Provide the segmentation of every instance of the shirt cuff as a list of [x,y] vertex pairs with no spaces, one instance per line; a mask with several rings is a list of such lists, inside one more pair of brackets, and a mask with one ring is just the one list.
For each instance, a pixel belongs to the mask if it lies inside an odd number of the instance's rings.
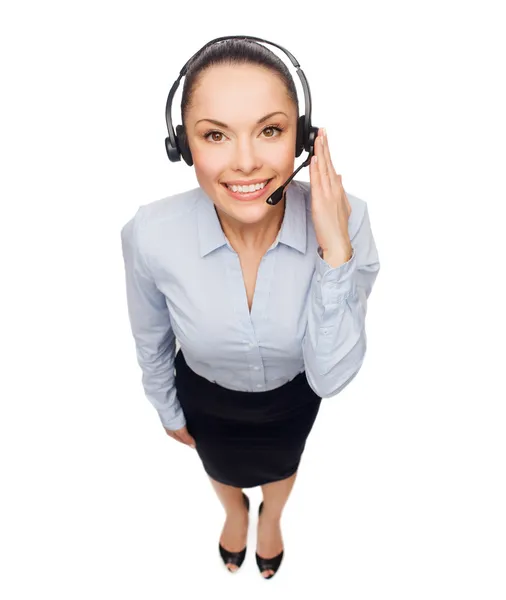
[[176,430],[180,429],[186,425],[186,419],[182,409],[179,414],[175,417],[169,418],[166,416],[159,413],[158,414],[161,422],[164,427],[170,430]]
[[316,288],[317,296],[323,305],[332,304],[338,304],[342,302],[347,298],[356,294],[355,274],[357,261],[355,248],[352,247],[352,256],[348,261],[334,268],[323,259],[321,249],[318,247],[318,256],[316,260],[315,279],[318,284]]

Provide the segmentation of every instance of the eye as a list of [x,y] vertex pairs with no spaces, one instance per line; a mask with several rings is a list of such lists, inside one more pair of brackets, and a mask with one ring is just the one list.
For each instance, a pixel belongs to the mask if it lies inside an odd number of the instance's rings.
[[[268,126],[262,130],[262,133],[267,132],[265,131],[277,132],[277,135],[271,134],[264,136],[269,139],[277,137],[285,130],[278,124],[276,125],[272,125]],[[223,136],[224,134],[217,130],[211,130],[203,134],[203,138],[213,143],[217,143],[217,144],[221,143],[221,139],[211,138],[208,136]]]
[[212,136],[216,135],[220,136],[224,135],[224,134],[218,131],[213,130],[208,132],[203,135],[204,139],[211,141],[215,143],[219,143],[219,140],[214,139],[212,140],[208,140],[209,136],[214,135]]
[[273,135],[269,135],[266,137],[270,138],[274,137],[278,137],[279,135],[283,130],[280,126],[274,125],[273,125],[266,127],[263,131],[263,132],[268,131],[276,131],[278,132],[278,136]]

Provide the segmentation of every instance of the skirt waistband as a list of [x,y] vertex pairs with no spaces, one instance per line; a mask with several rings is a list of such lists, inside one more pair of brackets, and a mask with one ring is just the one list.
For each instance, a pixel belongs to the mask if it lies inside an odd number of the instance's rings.
[[248,392],[232,390],[210,381],[194,372],[187,363],[180,348],[175,357],[177,395],[183,407],[184,413],[194,409],[204,413],[207,411],[215,417],[222,413],[224,417],[251,420],[262,420],[277,419],[296,410],[300,406],[321,400],[308,384],[304,370],[290,381],[275,389],[261,392]]

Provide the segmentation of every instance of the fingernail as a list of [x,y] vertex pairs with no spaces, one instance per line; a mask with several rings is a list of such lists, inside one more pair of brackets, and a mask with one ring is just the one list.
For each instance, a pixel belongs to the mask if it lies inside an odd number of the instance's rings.
[[326,135],[326,130],[327,129],[323,128],[323,136],[326,137],[327,133]]

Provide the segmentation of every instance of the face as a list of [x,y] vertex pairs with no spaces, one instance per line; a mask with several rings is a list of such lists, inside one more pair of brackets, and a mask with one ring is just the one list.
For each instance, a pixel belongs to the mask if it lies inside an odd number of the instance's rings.
[[[211,68],[204,72],[195,90],[192,103],[185,120],[188,141],[193,158],[196,176],[201,187],[213,201],[219,214],[226,215],[227,220],[235,225],[266,224],[284,210],[284,200],[273,206],[266,203],[267,198],[290,177],[294,169],[297,114],[296,107],[288,96],[283,82],[273,73],[255,65],[228,66],[220,65]],[[237,198],[226,189],[224,182],[270,180],[263,190],[250,199],[246,197]],[[271,113],[275,113],[259,123],[260,119]],[[221,121],[219,125],[208,120]]]

